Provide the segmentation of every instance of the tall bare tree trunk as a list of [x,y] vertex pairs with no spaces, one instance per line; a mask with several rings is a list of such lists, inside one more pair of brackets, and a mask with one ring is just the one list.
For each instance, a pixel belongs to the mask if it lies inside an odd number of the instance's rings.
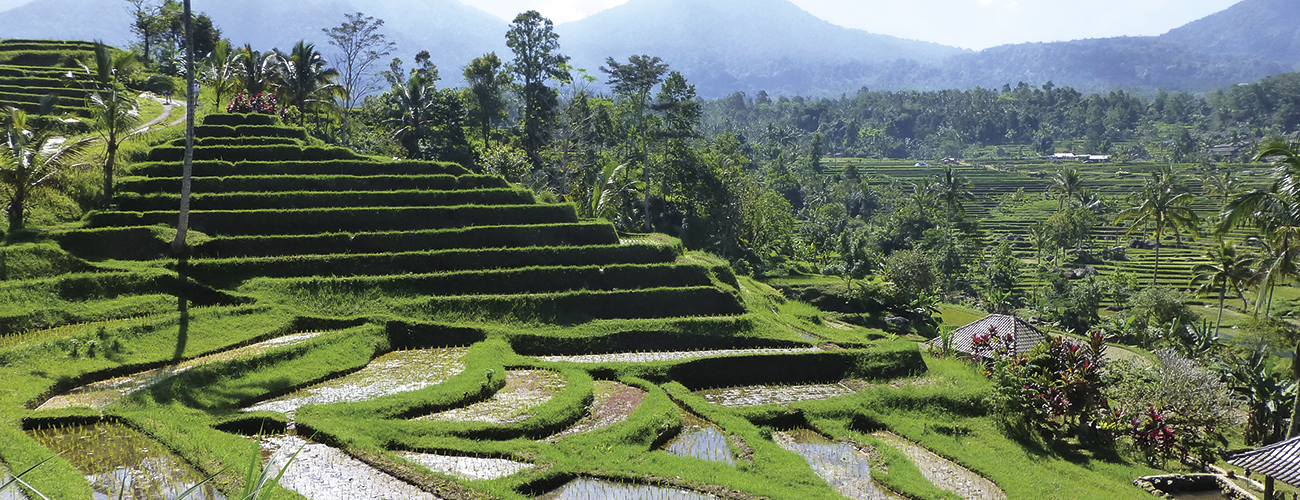
[[187,81],[185,90],[187,97],[186,124],[186,144],[184,156],[181,195],[181,201],[176,235],[171,244],[171,248],[174,254],[180,255],[187,251],[186,240],[188,230],[194,141],[194,126],[197,97],[194,86],[195,82],[193,48],[193,27],[190,0],[183,0],[183,12],[186,37],[186,49],[185,58]]

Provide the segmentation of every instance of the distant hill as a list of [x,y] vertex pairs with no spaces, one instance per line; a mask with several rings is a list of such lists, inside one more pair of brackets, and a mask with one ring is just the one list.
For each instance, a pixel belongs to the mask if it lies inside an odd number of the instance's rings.
[[[701,97],[716,98],[738,91],[784,95],[833,96],[862,89],[891,90],[990,87],[1051,81],[1090,92],[1118,88],[1142,91],[1158,89],[1202,91],[1300,69],[1300,22],[1300,0],[1245,0],[1225,10],[1156,37],[1125,37],[999,46],[977,52],[839,27],[809,14],[787,0],[634,0],[583,19],[557,26],[562,52],[573,57],[573,64],[604,80],[598,68],[611,56],[623,62],[632,54],[658,55],[695,84]],[[430,50],[446,85],[461,85],[460,69],[475,57],[494,50],[505,60],[513,58],[504,44],[507,22],[455,0],[225,0],[200,6],[236,45],[251,43],[256,49],[287,48],[299,38],[315,42],[328,57],[333,51],[319,30],[342,23],[344,13],[360,11],[387,21],[385,32],[400,45],[393,55],[410,62],[418,50]],[[121,47],[131,43],[129,6],[119,0],[37,0],[0,14],[0,37],[100,39]]]
[[1290,64],[1294,67],[1300,64],[1300,0],[1244,0],[1225,10],[1177,28],[1161,36],[1161,40],[1196,48],[1201,51],[1216,54],[1249,54]]

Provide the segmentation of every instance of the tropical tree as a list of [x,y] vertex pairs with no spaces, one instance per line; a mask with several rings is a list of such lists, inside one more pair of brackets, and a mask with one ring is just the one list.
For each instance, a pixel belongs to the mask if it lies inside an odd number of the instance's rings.
[[1218,335],[1221,326],[1226,295],[1228,290],[1232,289],[1243,302],[1243,307],[1247,307],[1243,287],[1254,277],[1253,258],[1239,251],[1235,244],[1219,239],[1218,245],[1205,255],[1209,262],[1197,265],[1193,270],[1197,274],[1192,281],[1193,285],[1201,283],[1196,292],[1201,293],[1217,289],[1219,293],[1219,309],[1215,334]]
[[22,230],[24,226],[27,203],[33,191],[47,185],[54,180],[64,171],[79,165],[73,162],[94,142],[90,136],[84,136],[76,141],[60,143],[55,134],[47,130],[34,130],[29,125],[26,112],[13,108],[4,108],[0,115],[0,138],[4,141],[0,150],[0,181],[10,189],[11,195],[7,212],[10,232]]
[[484,143],[484,150],[491,148],[490,142],[492,126],[506,116],[508,103],[503,92],[510,83],[510,77],[499,57],[493,52],[474,59],[463,71],[463,75],[468,85],[467,91],[470,123],[479,127]]
[[952,223],[955,215],[964,213],[963,202],[976,199],[974,195],[970,190],[973,186],[972,182],[964,176],[953,170],[950,165],[945,165],[942,173],[931,178],[931,189],[944,204],[946,208],[947,225],[946,229],[950,237]]
[[206,68],[203,75],[203,83],[214,91],[214,109],[221,109],[222,97],[233,92],[237,85],[240,65],[240,52],[231,48],[229,40],[224,39],[217,42],[213,50],[205,59]]
[[404,77],[400,59],[394,59],[390,65],[390,71],[385,73],[392,87],[387,96],[388,101],[394,110],[394,115],[387,122],[395,127],[393,134],[413,158],[420,158],[420,142],[428,128],[434,124],[437,117],[438,98],[435,83],[439,78],[436,68],[430,61],[430,54],[425,50],[416,55],[416,67],[411,69],[408,75]]
[[1224,166],[1222,169],[1209,173],[1202,180],[1203,187],[1207,194],[1221,196],[1224,209],[1230,201],[1231,196],[1237,194],[1242,187],[1240,179],[1234,175],[1230,168]]
[[87,94],[87,107],[90,111],[94,127],[105,146],[105,154],[103,166],[103,189],[102,194],[104,203],[110,202],[114,193],[114,176],[117,154],[122,143],[144,132],[136,129],[140,121],[140,114],[135,96],[126,89],[120,80],[119,75],[129,74],[138,63],[133,53],[120,52],[114,57],[109,46],[97,41],[94,48],[95,69],[83,68],[95,86],[95,90]]
[[1253,226],[1263,237],[1253,240],[1264,249],[1265,257],[1260,261],[1257,279],[1260,287],[1256,302],[1256,315],[1262,307],[1268,317],[1273,287],[1299,274],[1296,263],[1300,261],[1300,148],[1279,140],[1263,143],[1254,161],[1273,160],[1275,165],[1272,183],[1266,188],[1251,189],[1239,195],[1228,204],[1223,218],[1215,230],[1221,236],[1240,226]]
[[358,13],[345,15],[346,21],[339,26],[321,29],[330,39],[329,43],[340,51],[335,61],[340,73],[340,83],[343,87],[343,128],[342,142],[348,144],[348,125],[352,109],[360,98],[380,89],[378,85],[383,80],[371,72],[371,66],[380,59],[389,55],[396,45],[378,30],[384,25],[384,20]]
[[548,141],[555,122],[558,106],[557,91],[547,86],[546,81],[552,78],[567,83],[571,78],[566,66],[570,57],[559,54],[559,35],[554,32],[553,23],[534,9],[520,14],[514,19],[506,36],[507,44],[515,56],[509,68],[520,83],[518,89],[522,102],[520,113],[523,132],[522,145],[535,169],[541,166],[540,150]]
[[237,90],[251,96],[266,93],[274,87],[276,74],[275,68],[277,63],[276,56],[274,52],[263,55],[261,52],[253,50],[249,44],[237,51],[239,66],[238,71]]
[[[180,202],[176,235],[171,243],[171,249],[173,253],[183,258],[186,247],[186,241],[188,230],[192,184],[192,171],[195,135],[195,110],[198,96],[195,87],[194,52],[193,36],[186,36],[185,61],[187,79],[186,90],[187,101],[186,112],[185,151],[183,157]],[[193,31],[191,11],[191,0],[183,0],[184,26],[187,35]],[[183,312],[187,309],[187,302],[184,296],[178,296],[179,309]],[[244,54],[251,59],[255,59],[256,54],[246,45]]]
[[1282,433],[1285,418],[1290,412],[1293,401],[1287,395],[1292,390],[1295,383],[1286,381],[1268,367],[1266,361],[1269,356],[1263,349],[1251,353],[1247,358],[1241,360],[1225,374],[1230,388],[1246,401],[1247,411],[1247,421],[1243,436],[1246,444],[1266,444],[1276,441]]
[[1152,174],[1141,190],[1130,196],[1131,206],[1120,212],[1116,219],[1116,223],[1129,218],[1134,219],[1127,233],[1131,234],[1142,226],[1154,225],[1155,249],[1153,284],[1157,281],[1159,274],[1159,256],[1165,229],[1173,229],[1176,233],[1183,229],[1199,237],[1200,218],[1191,207],[1194,198],[1182,185],[1180,177],[1167,165]]
[[[345,88],[333,81],[339,77],[339,71],[334,68],[326,68],[327,62],[313,44],[299,40],[288,54],[277,51],[275,59],[280,92],[284,97],[282,103],[296,107],[300,112],[305,113],[310,105],[314,106],[324,103],[334,103],[334,97],[343,97]],[[301,113],[299,119],[300,125],[304,118]]]
[[621,64],[611,57],[607,58],[606,65],[601,67],[601,71],[610,76],[606,83],[612,87],[615,92],[631,103],[637,120],[637,132],[640,138],[645,182],[644,204],[645,230],[651,231],[651,218],[649,204],[650,171],[648,149],[646,138],[645,109],[651,90],[660,83],[668,67],[660,58],[646,55],[632,55],[627,64]]
[[1052,183],[1049,188],[1049,192],[1057,194],[1058,200],[1058,211],[1062,210],[1066,202],[1077,197],[1083,192],[1084,188],[1081,173],[1076,167],[1066,167],[1057,171],[1052,179]]

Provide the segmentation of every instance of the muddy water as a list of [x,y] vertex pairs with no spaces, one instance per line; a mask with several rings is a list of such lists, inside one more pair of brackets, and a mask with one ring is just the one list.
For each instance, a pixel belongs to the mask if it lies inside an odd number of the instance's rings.
[[384,354],[359,371],[274,399],[249,407],[244,411],[274,411],[290,413],[305,405],[363,401],[393,394],[418,390],[441,383],[464,370],[463,360],[469,348],[452,348],[400,351]]
[[827,399],[855,392],[842,382],[833,384],[817,384],[778,386],[761,385],[702,390],[694,392],[711,403],[729,407],[753,406],[767,404],[786,404],[801,401]]
[[[377,470],[329,446],[308,442],[292,435],[264,439],[262,445],[264,452],[272,453],[266,467],[277,471],[289,465],[279,483],[281,487],[290,489],[311,500],[370,500],[393,499],[436,500],[440,498]],[[290,463],[290,457],[297,454]]]
[[[182,493],[205,478],[200,473],[164,447],[125,425],[109,423],[35,430],[28,433],[41,444],[70,462],[82,471],[95,492],[94,499],[118,499],[149,500],[174,500]],[[190,500],[215,500],[225,498],[211,485],[207,485],[186,498]]]
[[36,409],[43,410],[83,406],[100,409],[130,394],[147,388],[161,381],[201,365],[246,357],[262,353],[277,347],[300,344],[320,335],[320,331],[284,336],[248,346],[194,359],[154,370],[146,371],[80,386],[68,392],[49,399]]
[[773,440],[780,446],[803,456],[815,472],[826,481],[836,492],[845,497],[860,500],[904,500],[902,497],[876,485],[870,476],[870,464],[869,457],[851,445],[834,442],[815,432],[807,429],[793,430],[773,433]]
[[641,363],[659,361],[672,361],[738,355],[798,354],[803,353],[818,352],[819,348],[797,348],[795,349],[744,349],[722,350],[683,351],[673,352],[642,352],[601,354],[566,356],[546,356],[538,357],[539,360],[551,362],[596,363],[609,363],[618,362]]
[[581,420],[571,427],[548,438],[547,441],[554,441],[567,436],[588,432],[604,428],[626,420],[629,415],[636,410],[647,395],[643,390],[616,382],[603,380],[594,382],[593,391],[593,402],[590,410]]
[[547,401],[565,387],[565,379],[560,373],[548,370],[511,370],[506,372],[506,385],[487,400],[472,405],[418,418],[417,420],[429,420],[471,422],[484,422],[493,424],[504,425],[522,422],[532,417],[530,409]]
[[896,448],[905,455],[919,468],[923,475],[937,487],[954,493],[968,500],[1003,500],[1007,498],[1004,492],[993,482],[956,463],[942,457],[896,434],[884,431],[873,433],[872,436]]
[[605,500],[609,499],[628,500],[715,500],[716,496],[688,490],[655,486],[632,484],[624,484],[592,479],[583,478],[571,482],[557,490],[539,497],[538,500]]
[[721,462],[731,465],[735,465],[735,459],[729,447],[725,432],[718,426],[691,413],[682,411],[682,431],[675,437],[660,448],[666,452],[685,457],[692,457],[710,461]]
[[1208,490],[1207,491],[1191,492],[1183,492],[1171,494],[1170,498],[1177,500],[1223,500],[1233,498],[1223,494],[1220,490]]
[[488,480],[503,477],[535,467],[536,465],[503,459],[467,457],[407,452],[397,453],[403,457],[434,471],[468,480]]

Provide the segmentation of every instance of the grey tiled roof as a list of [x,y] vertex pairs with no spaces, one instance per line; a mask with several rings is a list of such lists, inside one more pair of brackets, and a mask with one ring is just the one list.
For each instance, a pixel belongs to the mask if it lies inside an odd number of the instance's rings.
[[1300,487],[1300,436],[1255,449],[1236,452],[1229,452],[1227,456],[1229,464],[1254,472],[1258,472],[1295,487]]
[[[1009,333],[1014,333],[1014,355],[1026,354],[1045,339],[1041,331],[1019,318],[1013,316],[998,314],[993,314],[955,330],[952,334],[951,346],[954,351],[970,355],[974,355],[973,340],[974,336],[988,334],[990,326],[995,327],[999,336],[1004,336]],[[928,343],[937,347],[943,339],[935,338]]]

